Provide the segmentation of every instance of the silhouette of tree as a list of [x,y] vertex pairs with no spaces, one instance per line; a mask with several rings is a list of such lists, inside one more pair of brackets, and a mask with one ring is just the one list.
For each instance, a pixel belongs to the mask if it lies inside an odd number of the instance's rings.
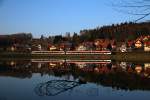
[[62,35],[56,35],[54,38],[54,39],[53,43],[56,44],[60,43],[61,42],[63,38]]
[[112,49],[112,47],[110,43],[109,43],[107,47],[107,49],[111,51]]
[[150,15],[150,0],[119,0],[118,2],[114,2],[114,1],[111,3],[114,9],[120,12],[121,12],[133,15],[140,16],[139,18],[135,20],[135,22],[139,21]]

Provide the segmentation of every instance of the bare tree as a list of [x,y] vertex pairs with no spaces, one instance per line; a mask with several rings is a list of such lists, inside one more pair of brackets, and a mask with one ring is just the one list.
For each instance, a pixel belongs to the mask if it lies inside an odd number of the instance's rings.
[[140,20],[145,18],[146,17],[150,15],[150,0],[117,0],[115,1],[110,1],[112,6],[113,6],[114,9],[120,12],[129,14],[139,16],[139,18],[135,20],[135,22],[140,21]]

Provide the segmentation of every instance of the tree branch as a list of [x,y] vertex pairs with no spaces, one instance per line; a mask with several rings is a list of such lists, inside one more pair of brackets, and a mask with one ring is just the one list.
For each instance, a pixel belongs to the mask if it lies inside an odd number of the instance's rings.
[[145,14],[145,15],[141,17],[134,21],[136,22],[150,15],[150,13],[149,13]]

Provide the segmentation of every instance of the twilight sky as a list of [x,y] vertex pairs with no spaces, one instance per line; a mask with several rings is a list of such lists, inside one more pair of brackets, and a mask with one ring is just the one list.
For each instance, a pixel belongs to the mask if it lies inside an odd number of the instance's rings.
[[[30,32],[32,33],[34,37],[40,37],[42,33],[45,36],[60,34],[65,34],[65,32],[69,32],[73,33],[74,32],[78,32],[83,29],[87,29],[96,28],[94,27],[118,23],[127,21],[131,21],[139,17],[131,15],[130,15],[118,12],[111,7],[111,2],[108,1],[110,0],[0,0],[0,34],[11,34],[21,32]],[[117,3],[117,0],[113,0],[116,1]]]

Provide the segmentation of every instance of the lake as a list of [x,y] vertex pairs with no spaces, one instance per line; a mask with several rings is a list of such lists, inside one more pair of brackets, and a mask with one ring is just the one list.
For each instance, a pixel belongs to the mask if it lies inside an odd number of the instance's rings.
[[98,61],[94,60],[88,61],[90,60],[56,60],[58,59],[52,60],[40,60],[32,59],[30,60],[22,60],[14,61],[10,60],[6,61],[0,61],[0,100],[32,100],[30,99],[37,100],[63,100],[67,99],[74,100],[98,100],[111,99],[116,100],[114,99],[123,100],[131,99],[142,100],[140,99],[146,100],[150,100],[150,63],[128,62],[116,62],[107,60],[103,61],[99,60]]

